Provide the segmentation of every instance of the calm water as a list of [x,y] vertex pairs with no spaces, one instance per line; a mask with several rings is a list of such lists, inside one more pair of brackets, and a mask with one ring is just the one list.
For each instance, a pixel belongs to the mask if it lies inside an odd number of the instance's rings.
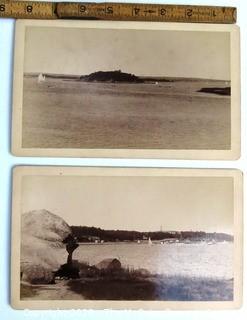
[[138,84],[120,83],[89,83],[77,81],[64,81],[60,79],[49,79],[42,83],[38,83],[36,78],[24,78],[23,105],[23,147],[30,148],[119,148],[180,149],[216,149],[225,150],[230,148],[231,138],[231,102],[230,97],[213,94],[209,94],[198,92],[202,87],[222,87],[229,86],[229,82],[208,80],[195,81],[188,79],[184,81],[177,81],[170,83],[161,83],[157,85],[150,83]]
[[131,243],[120,243],[118,244],[82,244],[74,253],[74,259],[81,261],[87,262],[91,265],[97,263],[106,258],[118,258],[121,262],[123,266],[127,266],[131,268],[145,268],[154,273],[158,273],[168,275],[177,275],[203,277],[220,278],[229,279],[233,277],[233,243],[218,243],[213,245],[209,245],[205,243],[195,244],[184,244],[180,243],[168,244],[152,244],[154,245]]

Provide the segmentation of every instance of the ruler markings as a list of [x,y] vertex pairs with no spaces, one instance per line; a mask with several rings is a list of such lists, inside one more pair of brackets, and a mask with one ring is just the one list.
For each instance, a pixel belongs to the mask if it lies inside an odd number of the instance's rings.
[[21,1],[4,1],[0,0],[0,17],[24,18],[28,19],[32,18],[33,19],[43,18],[48,19],[53,19],[57,18],[55,13],[55,9],[56,5],[54,3],[50,2],[43,2]]
[[25,1],[20,1],[0,0],[0,17],[7,17],[33,19],[56,19],[75,18],[111,20],[125,20],[148,21],[181,22],[224,23],[236,23],[236,8],[232,7],[204,6],[180,5],[146,4],[124,3],[73,3],[59,2],[55,3],[51,2]]

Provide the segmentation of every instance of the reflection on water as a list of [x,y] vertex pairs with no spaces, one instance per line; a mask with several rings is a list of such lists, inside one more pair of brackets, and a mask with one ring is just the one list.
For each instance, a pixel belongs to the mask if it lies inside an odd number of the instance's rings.
[[222,278],[229,279],[233,277],[233,243],[218,243],[213,245],[209,245],[205,243],[191,244],[174,243],[172,244],[152,244],[154,245],[131,243],[125,243],[85,244],[81,244],[78,249],[74,252],[74,259],[87,262],[91,265],[97,263],[103,259],[112,257],[117,258],[121,261],[122,265],[131,268],[145,268],[152,272],[170,276],[175,275],[202,277]]

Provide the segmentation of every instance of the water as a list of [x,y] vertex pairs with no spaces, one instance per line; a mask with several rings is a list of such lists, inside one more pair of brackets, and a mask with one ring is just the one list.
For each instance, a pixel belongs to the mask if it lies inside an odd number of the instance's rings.
[[26,148],[120,148],[141,149],[205,149],[226,150],[230,148],[231,138],[231,98],[227,96],[197,92],[203,87],[225,87],[226,83],[222,81],[205,80],[195,81],[189,79],[156,85],[151,83],[136,84],[124,83],[91,83],[76,81],[63,81],[63,79],[48,79],[44,82],[38,84],[36,78],[24,77],[23,110],[22,146]]
[[91,265],[95,264],[106,258],[116,258],[120,260],[123,266],[131,268],[144,268],[153,273],[163,274],[169,276],[177,275],[181,276],[198,277],[203,277],[227,279],[233,278],[233,243],[217,243],[213,245],[209,245],[205,243],[191,244],[174,243],[172,244],[152,244],[154,245],[131,243],[81,244],[78,249],[74,252],[74,259],[85,262],[87,262]]

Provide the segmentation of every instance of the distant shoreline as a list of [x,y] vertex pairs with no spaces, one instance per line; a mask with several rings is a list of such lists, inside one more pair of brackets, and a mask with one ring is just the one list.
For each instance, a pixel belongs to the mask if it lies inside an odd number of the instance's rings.
[[[113,241],[95,242],[80,242],[79,240],[78,244],[81,245],[123,245],[130,244],[147,245],[148,243],[147,241],[143,241],[139,243],[136,241],[124,240],[126,241]],[[186,245],[195,244],[205,244],[209,245],[227,243],[233,243],[233,240],[231,240],[225,241],[227,240],[220,241],[213,243],[208,242],[204,241],[193,241],[193,240],[189,242],[178,242],[174,241],[170,242],[168,241],[164,241],[162,244],[160,241],[156,240],[157,241],[152,241],[152,244],[155,245],[163,245],[182,244]]]
[[[150,81],[171,82],[177,82],[181,81],[200,82],[207,81],[222,82],[231,83],[231,80],[219,79],[198,78],[183,77],[157,76],[139,76],[139,78],[145,81]],[[79,78],[87,75],[78,75],[70,74],[72,75],[66,74],[58,74],[43,72],[25,72],[23,77],[37,77],[40,73],[44,75],[49,78],[60,79],[66,79],[82,81]]]
[[93,243],[107,242],[120,243],[122,242],[127,243],[147,243],[150,241],[154,243],[170,244],[171,243],[197,243],[202,242],[212,244],[219,242],[228,241],[232,242],[234,240],[234,236],[224,233],[211,232],[195,231],[166,231],[146,232],[122,230],[108,230],[95,227],[79,226],[71,226],[72,232],[74,236],[78,242]]

